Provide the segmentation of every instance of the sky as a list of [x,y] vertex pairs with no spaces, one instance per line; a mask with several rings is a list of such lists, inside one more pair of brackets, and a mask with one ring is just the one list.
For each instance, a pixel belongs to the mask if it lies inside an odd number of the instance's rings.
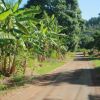
[[21,6],[22,6],[26,4],[28,0],[22,0]]
[[83,18],[88,20],[89,19],[92,17],[97,17],[100,12],[100,0],[78,0],[80,8],[82,12],[82,16]]
[[[100,12],[100,0],[78,0],[80,9],[81,9],[82,13],[82,17],[87,20],[91,18],[92,17],[97,17]],[[21,0],[23,1],[21,5],[23,5],[28,1],[26,0]]]

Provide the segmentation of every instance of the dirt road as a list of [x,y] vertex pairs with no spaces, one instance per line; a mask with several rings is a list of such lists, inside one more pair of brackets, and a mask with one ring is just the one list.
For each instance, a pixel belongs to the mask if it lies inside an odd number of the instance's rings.
[[59,68],[52,73],[50,74],[39,77],[35,77],[34,81],[30,84],[27,85],[27,87],[24,87],[10,92],[5,95],[1,96],[0,99],[1,100],[96,100],[100,100],[100,98],[98,98],[96,99],[95,94],[95,89],[93,85],[92,87],[91,75],[90,73],[92,69],[90,61],[85,57],[84,58],[81,54],[77,54],[76,59],[73,61],[71,61],[63,66],[64,67]]

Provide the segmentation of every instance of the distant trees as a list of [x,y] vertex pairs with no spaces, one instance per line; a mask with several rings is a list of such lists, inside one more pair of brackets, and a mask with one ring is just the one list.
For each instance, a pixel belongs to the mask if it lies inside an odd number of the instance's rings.
[[94,43],[93,33],[92,33],[89,31],[84,31],[80,36],[80,48],[91,49],[93,48],[93,41]]
[[81,47],[83,47],[89,49],[95,49],[100,50],[100,16],[96,17],[94,17],[87,21],[86,22],[86,30],[87,31],[83,32],[81,40]]
[[100,29],[100,14],[98,17],[94,17],[89,20],[88,20],[86,24],[89,29],[94,29],[92,30],[96,29],[94,30],[99,29]]

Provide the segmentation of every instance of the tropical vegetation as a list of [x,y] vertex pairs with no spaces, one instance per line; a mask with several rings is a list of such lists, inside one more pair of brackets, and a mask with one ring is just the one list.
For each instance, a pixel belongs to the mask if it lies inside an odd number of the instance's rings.
[[[66,54],[68,58],[69,56],[69,52],[76,51],[79,49],[88,49],[91,51],[90,53],[89,51],[90,55],[93,50],[97,50],[97,51],[100,55],[100,15],[96,18],[92,18],[88,21],[82,19],[81,12],[77,0],[43,0],[41,3],[41,0],[28,0],[27,4],[23,7],[20,7],[22,0],[1,0],[0,3],[0,73],[1,77],[0,78],[5,77],[13,78],[15,80],[22,80],[22,77],[24,77],[28,67],[32,72],[34,71],[39,74],[45,74],[64,64],[64,62],[66,59]],[[0,88],[5,89],[6,87],[3,83]]]

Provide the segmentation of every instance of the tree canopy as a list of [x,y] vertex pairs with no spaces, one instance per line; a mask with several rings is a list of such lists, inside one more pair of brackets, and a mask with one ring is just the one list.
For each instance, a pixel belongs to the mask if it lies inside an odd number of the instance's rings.
[[[50,15],[54,14],[58,21],[59,25],[61,25],[63,28],[62,32],[61,30],[62,33],[67,35],[66,44],[66,46],[67,44],[70,50],[74,50],[78,45],[79,41],[78,36],[83,28],[84,21],[81,16],[81,12],[79,8],[78,1],[76,0],[44,0],[43,2],[40,0],[33,0],[35,1],[29,0],[26,6],[24,7],[29,8],[34,5],[35,6],[40,5],[41,8],[43,12],[44,11],[45,11]],[[74,39],[75,38],[77,39]]]
[[[94,17],[90,19],[87,21],[86,22],[85,27],[86,25],[85,31],[83,33],[83,37],[80,39],[82,40],[81,42],[82,44],[80,45],[84,47],[85,45],[85,48],[90,49],[94,49],[92,48],[100,50],[100,16],[97,17]],[[83,42],[85,43],[82,43]]]

